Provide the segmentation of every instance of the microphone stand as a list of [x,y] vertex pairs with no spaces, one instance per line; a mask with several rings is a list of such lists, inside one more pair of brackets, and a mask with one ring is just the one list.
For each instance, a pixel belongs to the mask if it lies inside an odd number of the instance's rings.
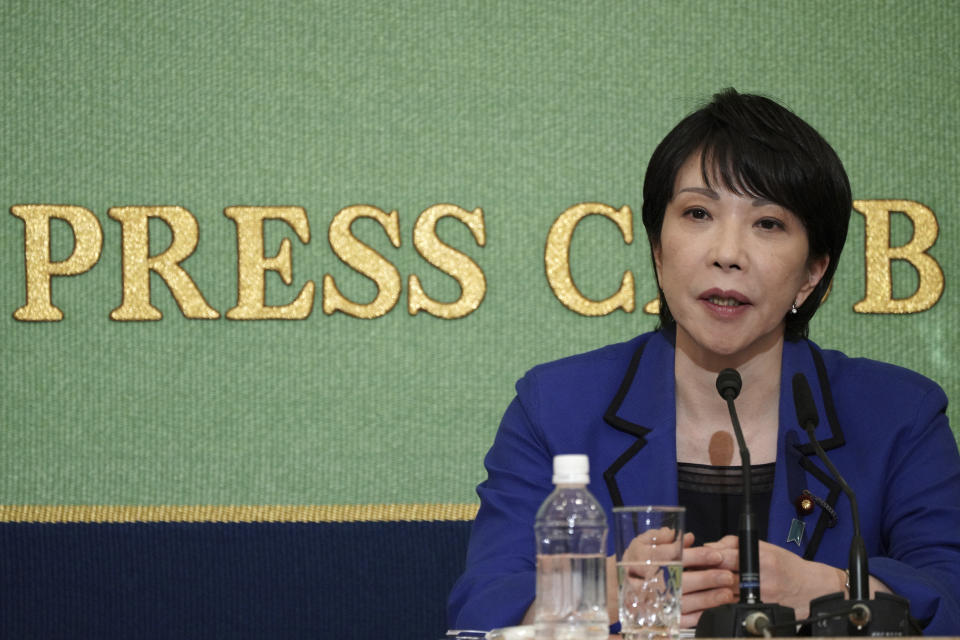
[[906,599],[892,594],[876,593],[872,601],[869,595],[869,573],[867,552],[861,533],[858,504],[854,492],[828,457],[814,434],[819,418],[808,382],[802,373],[796,373],[793,378],[794,401],[799,424],[805,431],[818,457],[829,470],[850,502],[854,531],[848,559],[848,586],[851,596],[847,601],[842,591],[813,599],[810,604],[810,625],[811,635],[827,637],[833,636],[876,635],[892,636],[919,635],[921,631],[909,614],[909,604]]
[[[759,549],[755,519],[752,508],[752,484],[750,455],[739,423],[734,401],[742,388],[742,379],[735,369],[724,369],[718,376],[716,384],[719,393],[727,403],[743,466],[743,504],[739,524],[739,554],[740,598],[739,602],[711,608],[703,612],[696,628],[695,637],[738,637],[779,635],[784,636],[795,636],[794,609],[776,604],[764,604],[760,598]],[[773,633],[781,629],[785,632]]]

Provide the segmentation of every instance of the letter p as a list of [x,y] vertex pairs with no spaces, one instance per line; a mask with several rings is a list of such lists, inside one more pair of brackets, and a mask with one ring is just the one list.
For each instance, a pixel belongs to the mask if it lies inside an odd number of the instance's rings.
[[[56,276],[76,275],[88,270],[99,260],[103,240],[101,227],[95,215],[87,209],[78,206],[64,205],[16,205],[11,208],[11,214],[23,220],[25,227],[26,304],[14,311],[13,318],[22,321],[60,321],[63,317],[63,312],[51,303],[51,277]],[[70,225],[74,240],[74,247],[71,255],[63,261],[51,261],[50,242],[50,218],[58,218]]]

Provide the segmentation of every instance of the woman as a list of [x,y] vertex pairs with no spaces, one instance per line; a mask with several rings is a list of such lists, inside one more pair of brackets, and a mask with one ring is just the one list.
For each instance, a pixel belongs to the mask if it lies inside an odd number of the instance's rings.
[[[791,382],[798,372],[810,382],[820,419],[815,435],[858,495],[862,530],[870,560],[870,592],[889,591],[909,599],[912,615],[930,633],[957,632],[960,624],[960,456],[945,415],[947,399],[937,384],[907,370],[822,349],[805,339],[808,323],[829,285],[845,239],[852,201],[846,174],[834,151],[809,125],[773,101],[728,90],[677,125],[655,150],[645,176],[643,214],[660,291],[660,329],[624,343],[536,367],[521,379],[485,463],[489,477],[477,489],[482,503],[472,531],[466,571],[451,593],[449,611],[452,628],[490,628],[520,623],[530,612],[535,593],[535,553],[532,526],[536,509],[551,489],[551,459],[558,453],[588,453],[591,464],[591,489],[609,514],[615,505],[684,504],[688,510],[683,582],[683,626],[694,626],[705,609],[738,599],[737,525],[740,469],[726,405],[714,387],[719,370],[738,369],[744,383],[736,404],[759,488],[754,490],[753,505],[760,526],[761,599],[795,608],[798,618],[806,617],[811,598],[847,589],[845,572],[852,533],[849,503],[820,464],[797,421]],[[616,586],[607,590],[612,621],[616,619]],[[813,496],[816,509],[797,508],[800,495]]]

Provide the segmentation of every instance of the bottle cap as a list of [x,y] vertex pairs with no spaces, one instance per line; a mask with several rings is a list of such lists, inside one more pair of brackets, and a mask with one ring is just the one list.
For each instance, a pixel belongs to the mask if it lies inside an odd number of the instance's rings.
[[554,484],[589,484],[589,461],[587,455],[581,454],[556,455],[553,460],[553,468],[554,474],[552,480]]

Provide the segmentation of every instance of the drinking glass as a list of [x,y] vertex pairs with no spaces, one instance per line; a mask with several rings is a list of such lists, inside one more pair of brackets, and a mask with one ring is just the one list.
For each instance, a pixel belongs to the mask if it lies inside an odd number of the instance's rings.
[[682,545],[685,508],[669,506],[637,506],[633,507],[616,507],[613,511],[619,591],[619,613],[622,637],[635,640],[678,639],[681,610]]

